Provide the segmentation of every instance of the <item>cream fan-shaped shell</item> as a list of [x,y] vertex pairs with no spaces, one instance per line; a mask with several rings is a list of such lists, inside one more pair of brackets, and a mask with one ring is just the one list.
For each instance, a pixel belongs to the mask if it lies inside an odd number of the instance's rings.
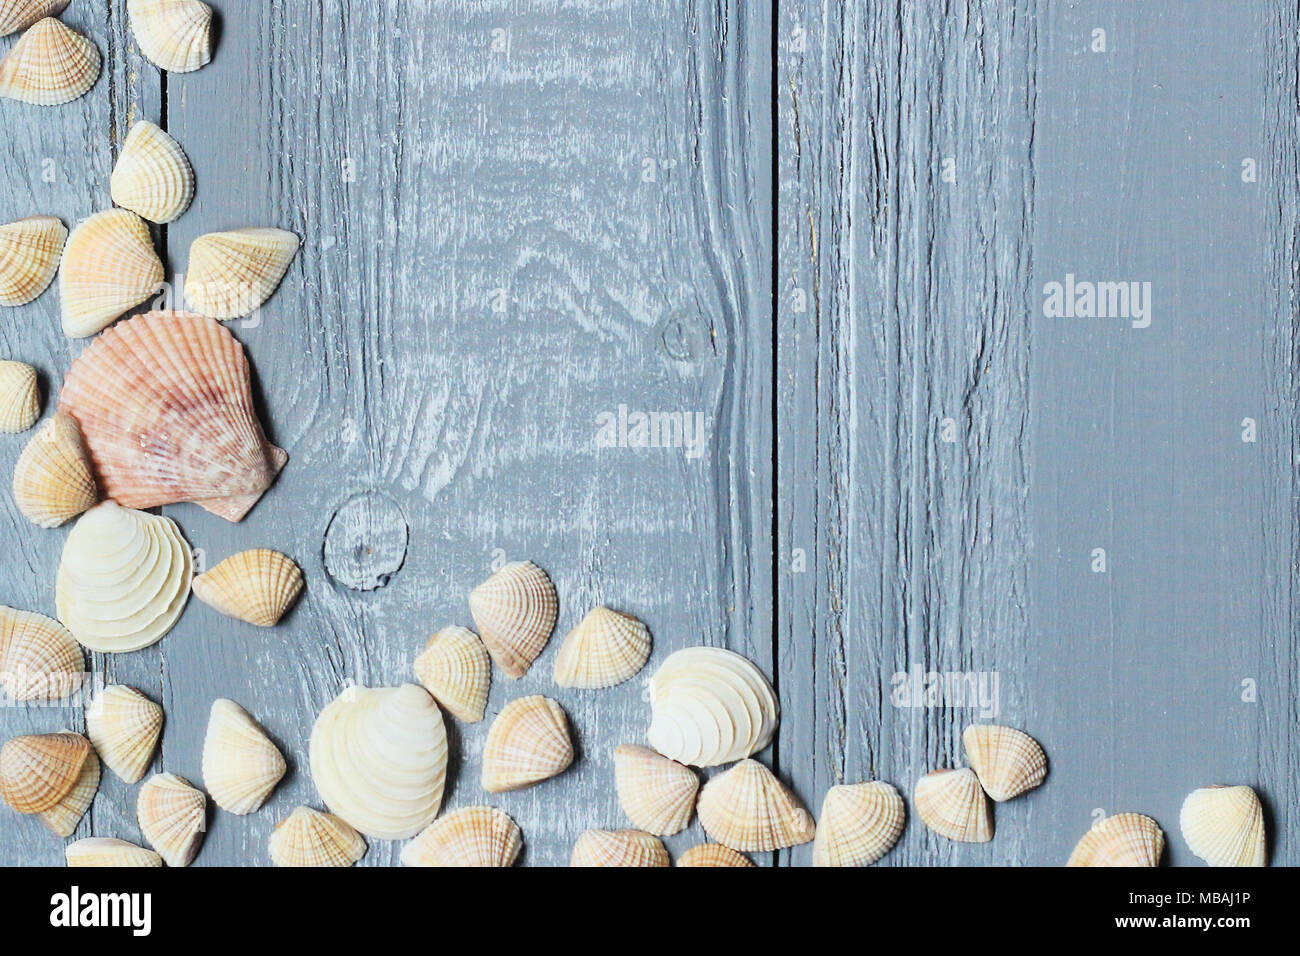
[[65,848],[65,856],[68,867],[101,867],[118,868],[141,867],[163,867],[163,860],[157,853],[120,839],[91,837],[76,841]]
[[366,841],[355,829],[335,815],[300,806],[274,828],[269,841],[269,850],[272,861],[276,867],[349,867],[359,861],[367,851]]
[[16,462],[12,482],[15,501],[19,509],[28,520],[40,527],[53,528],[63,524],[92,507],[98,500],[98,491],[87,449],[75,420],[60,411],[46,421],[31,438]]
[[0,305],[14,307],[26,304],[36,299],[52,282],[57,272],[67,234],[66,228],[58,218],[47,216],[34,216],[0,226]]
[[301,244],[297,235],[282,229],[265,227],[250,227],[224,232],[210,233],[196,238],[190,247],[188,267],[185,277],[185,297],[190,307],[201,314],[222,320],[248,316],[268,300],[282,281]]
[[491,724],[484,747],[481,783],[486,791],[496,793],[521,789],[558,775],[571,764],[574,754],[566,715],[558,703],[544,696],[534,695],[515,700],[506,705]]
[[58,836],[65,838],[71,836],[93,801],[99,786],[101,774],[100,761],[93,749],[87,757],[73,786],[65,796],[53,807],[38,814],[46,827]]
[[36,369],[21,362],[0,360],[0,433],[19,433],[31,427],[39,419],[41,407]]
[[171,773],[159,773],[150,778],[140,789],[137,800],[137,816],[139,825],[146,840],[162,857],[169,867],[187,867],[198,854],[206,832],[206,799],[203,793],[183,778]]
[[519,828],[507,813],[495,808],[486,806],[471,806],[454,811],[434,822],[402,849],[401,863],[408,867],[473,867],[494,868],[509,867],[514,864],[522,848],[522,836]]
[[730,848],[717,843],[704,843],[693,847],[684,852],[676,861],[676,867],[709,867],[754,868],[755,864],[746,856]]
[[179,217],[189,206],[194,196],[195,180],[189,160],[179,143],[156,124],[141,119],[133,125],[124,142],[110,179],[110,189],[113,202],[155,223],[169,223]]
[[69,0],[0,0],[0,36],[6,36],[28,27],[46,17],[55,17],[67,7]]
[[880,780],[857,784],[832,786],[824,798],[813,848],[813,865],[817,867],[856,867],[872,865],[891,850],[904,832],[906,813],[903,798],[893,786]]
[[285,774],[287,765],[283,755],[258,724],[241,706],[227,699],[217,699],[212,706],[202,754],[203,785],[218,807],[237,815],[246,815],[259,809]]
[[471,630],[458,626],[450,626],[442,629],[432,636],[414,663],[414,671],[421,683],[438,702],[458,719],[470,723],[481,721],[484,715],[491,681],[491,663],[486,647]]
[[969,762],[988,796],[999,802],[1006,801],[1040,785],[1048,772],[1046,754],[1036,740],[1024,732],[1005,726],[978,724],[969,726],[963,732],[963,740]]
[[549,640],[558,614],[558,599],[554,585],[545,571],[531,562],[511,562],[502,567],[471,592],[469,604],[479,635],[492,657],[508,676],[517,679],[523,676]]
[[79,98],[93,87],[100,73],[101,55],[95,44],[53,17],[47,17],[32,25],[0,61],[0,96],[39,106],[57,106]]
[[163,729],[164,715],[162,707],[135,689],[124,685],[110,685],[102,690],[93,701],[86,714],[87,734],[104,763],[126,783],[133,784],[141,780],[151,764]]
[[588,613],[562,644],[554,665],[554,679],[560,686],[592,689],[614,686],[632,677],[643,667],[651,652],[651,636],[645,625],[634,617],[601,606]]
[[729,763],[756,753],[769,745],[778,723],[779,708],[773,688],[758,668],[743,656],[722,648],[694,647],[672,653],[651,678],[649,688],[653,719],[647,737],[650,744],[663,755],[687,765],[706,767]]
[[164,282],[163,266],[154,249],[147,226],[135,213],[124,209],[110,209],[95,214],[75,226],[65,245],[59,276],[63,330],[69,337],[84,338],[97,333],[159,290]]
[[1180,826],[1184,839],[1193,853],[1212,867],[1262,867],[1266,865],[1266,840],[1263,810],[1257,794],[1251,787],[1215,785],[1194,790],[1184,801],[1180,814]]
[[153,64],[169,72],[181,73],[196,71],[211,61],[211,38],[212,8],[199,0],[127,0],[127,8],[133,33],[142,53]]
[[58,617],[80,643],[92,650],[107,653],[134,651],[156,643],[169,632],[179,618],[188,597],[193,562],[191,550],[170,518],[123,508],[107,500],[84,513],[66,539],[56,582],[56,604]]
[[700,785],[698,777],[691,769],[667,758],[650,748],[636,745],[620,745],[613,750],[616,789],[620,804],[627,817],[637,828],[656,835],[665,836],[676,834],[686,827],[694,811],[695,800]]
[[808,842],[815,838],[814,821],[798,800],[764,764],[748,759],[709,780],[701,790],[697,810],[701,825],[713,840],[739,851],[771,851]]
[[984,843],[992,839],[993,829],[991,810],[986,796],[973,769],[939,769],[926,774],[916,784],[913,795],[917,815],[935,833],[958,842]]
[[80,735],[68,732],[19,736],[8,741],[0,750],[0,795],[14,810],[25,814],[42,813],[53,810],[67,797],[80,780],[85,765],[94,755],[89,741]]
[[292,559],[279,552],[265,548],[246,551],[230,556],[205,573],[195,578],[192,584],[193,593],[202,601],[225,615],[261,627],[274,627],[300,595],[304,586],[302,572]]
[[1099,821],[1081,838],[1066,863],[1066,867],[1157,867],[1163,851],[1164,835],[1156,820],[1144,815],[1133,813],[1119,813]]
[[367,836],[379,839],[410,839],[435,819],[442,802],[447,761],[447,744],[442,716],[434,700],[419,686],[404,684],[395,688],[349,687],[321,712],[312,731],[309,751],[311,771],[318,791],[330,810]]
[[48,700],[62,699],[78,689],[86,673],[82,651],[75,639],[61,624],[40,614],[0,606],[0,683],[9,697],[17,701]]
[[639,830],[631,829],[613,830],[589,829],[579,836],[573,849],[570,862],[570,867],[670,867],[671,863],[667,850],[657,837]]

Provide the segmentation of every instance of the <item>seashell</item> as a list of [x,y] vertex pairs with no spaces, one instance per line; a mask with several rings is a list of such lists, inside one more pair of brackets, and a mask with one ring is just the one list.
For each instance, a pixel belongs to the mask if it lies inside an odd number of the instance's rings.
[[549,640],[558,614],[558,600],[554,585],[546,572],[531,562],[513,562],[505,565],[471,592],[469,604],[481,638],[493,658],[508,676],[517,679],[523,676]]
[[124,782],[133,784],[142,779],[152,762],[163,729],[164,715],[162,707],[133,688],[122,685],[109,685],[96,697],[86,714],[87,734],[103,762]]
[[211,61],[211,38],[212,8],[199,0],[127,0],[127,8],[133,33],[143,55],[153,64],[166,71],[179,73],[196,71]]
[[164,283],[164,268],[155,251],[146,225],[135,213],[124,209],[111,209],[92,215],[75,226],[65,246],[59,278],[63,331],[70,337],[81,338],[93,335],[154,294]]
[[47,216],[34,216],[0,226],[0,305],[14,307],[26,304],[34,300],[49,286],[57,272],[67,234],[67,230],[59,219]]
[[157,312],[133,317],[96,339],[73,363],[61,392],[61,408],[78,421],[106,496],[129,508],[147,508],[190,500],[228,521],[240,521],[267,489],[288,459],[284,451],[268,443],[253,407],[249,367],[242,347],[220,323],[188,313]]
[[185,283],[186,301],[195,311],[215,319],[231,319],[249,315],[268,300],[282,281],[301,244],[297,234],[276,228],[243,228],[225,232],[210,233],[199,237],[191,244]]
[[515,700],[506,705],[491,724],[484,747],[481,782],[485,790],[494,793],[523,789],[559,774],[569,766],[574,756],[566,715],[560,705],[545,696],[535,695]]
[[42,615],[0,606],[0,684],[8,696],[17,701],[54,700],[66,697],[77,689],[85,672],[83,654],[75,639],[61,624]]
[[1009,727],[993,725],[971,725],[963,732],[963,740],[970,765],[988,796],[999,802],[1009,800],[1042,784],[1047,772],[1047,758],[1042,748],[1035,739],[1023,732]]
[[80,735],[68,732],[20,736],[11,739],[0,750],[0,796],[15,810],[23,814],[44,813],[52,810],[71,793],[80,781],[84,767],[93,755],[90,742]]
[[0,61],[0,96],[39,106],[56,106],[75,100],[90,90],[98,78],[101,67],[101,54],[93,42],[52,17],[46,17],[33,24]]
[[717,843],[704,843],[691,848],[681,855],[676,862],[677,867],[741,867],[752,868],[756,865],[746,856],[730,848]]
[[813,865],[817,867],[858,867],[872,865],[890,851],[902,835],[905,825],[905,805],[902,797],[892,785],[881,781],[831,787],[823,801],[813,848]]
[[444,790],[447,759],[445,727],[438,706],[424,690],[410,683],[394,688],[369,689],[362,687],[349,687],[321,712],[312,731],[309,752],[311,771],[319,793],[330,810],[364,834],[377,839],[410,839],[431,823],[439,811]]
[[187,867],[198,854],[205,835],[206,823],[206,799],[202,791],[195,788],[184,778],[168,773],[159,773],[150,778],[141,788],[137,800],[137,815],[140,828],[146,840],[161,856],[169,867]]
[[673,835],[686,827],[693,813],[700,781],[692,770],[659,754],[650,748],[636,745],[620,745],[613,750],[617,794],[621,807],[631,822],[641,830],[660,836]]
[[647,739],[655,750],[683,764],[705,767],[729,763],[755,754],[770,743],[778,722],[779,708],[773,689],[759,669],[747,659],[731,651],[713,647],[693,647],[670,654],[652,677],[649,686],[653,716]]
[[26,28],[46,17],[56,17],[68,4],[69,0],[0,0],[0,36],[6,36]]
[[648,660],[651,649],[650,633],[643,623],[631,616],[598,606],[590,612],[566,638],[557,656],[554,667],[554,679],[560,686],[592,689],[614,686],[634,676]]
[[1248,786],[1216,785],[1195,790],[1185,800],[1180,811],[1180,826],[1184,839],[1193,853],[1212,867],[1262,867],[1266,865],[1266,843],[1263,810],[1257,794]]
[[194,595],[223,614],[260,627],[274,627],[300,595],[304,585],[302,572],[288,556],[269,549],[254,549],[230,556],[205,573],[195,578],[191,585]]
[[0,432],[15,433],[25,431],[35,423],[40,415],[40,400],[36,370],[31,366],[18,362],[0,360]]
[[1134,813],[1120,813],[1097,822],[1079,841],[1066,863],[1066,867],[1156,867],[1163,851],[1164,835],[1156,821],[1149,817]]
[[481,721],[484,716],[491,678],[491,665],[487,649],[475,634],[467,628],[452,625],[435,633],[414,663],[415,673],[422,684],[438,702],[460,720],[470,723]]
[[145,219],[160,224],[175,221],[189,206],[195,193],[195,180],[191,165],[181,145],[160,127],[148,121],[138,121],[133,125],[124,142],[111,176],[110,187],[113,202],[136,213]]
[[56,615],[78,641],[91,650],[107,653],[134,651],[156,643],[169,632],[181,615],[188,597],[193,561],[191,549],[171,519],[125,508],[107,500],[86,512],[76,523],[65,541],[56,583]]
[[748,758],[709,780],[701,790],[697,809],[701,825],[713,840],[739,851],[770,851],[804,843],[815,839],[814,821],[797,799],[766,766]]
[[202,755],[202,769],[204,786],[218,806],[236,815],[245,815],[259,809],[285,774],[288,765],[280,751],[248,713],[235,702],[219,698],[212,704]]
[[472,806],[455,811],[436,821],[402,849],[401,863],[408,867],[513,867],[522,847],[522,836],[519,828],[507,813],[495,808],[486,806]]
[[648,833],[633,829],[612,830],[590,829],[580,835],[573,849],[570,862],[570,867],[670,867],[671,863],[667,850],[659,839]]
[[156,853],[120,839],[91,837],[79,840],[65,847],[65,858],[69,867],[163,867],[162,858]]
[[913,797],[917,814],[928,827],[939,835],[958,842],[984,843],[992,839],[993,825],[990,806],[974,770],[964,769],[939,769],[926,774],[916,784]]
[[270,856],[276,867],[351,867],[364,856],[368,849],[365,839],[346,822],[333,814],[320,812],[301,805],[275,827],[269,841]]
[[17,506],[27,519],[40,527],[53,528],[63,524],[92,507],[98,500],[98,492],[87,450],[75,420],[59,411],[34,434],[15,464],[13,480],[13,492]]
[[71,836],[93,801],[100,782],[101,771],[99,759],[92,750],[82,765],[81,771],[69,792],[53,807],[38,814],[45,826],[58,836],[64,838]]

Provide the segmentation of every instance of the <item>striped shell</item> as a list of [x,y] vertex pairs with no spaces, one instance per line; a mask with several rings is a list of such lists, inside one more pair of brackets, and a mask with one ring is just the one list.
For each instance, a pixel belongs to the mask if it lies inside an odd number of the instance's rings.
[[566,715],[560,705],[546,697],[535,695],[510,702],[493,721],[484,746],[481,783],[490,794],[525,788],[557,775],[569,766],[574,756]]
[[285,275],[301,244],[297,234],[276,228],[245,228],[200,236],[191,244],[185,282],[185,297],[190,307],[201,314],[223,320],[249,315],[263,305],[273,294]]
[[28,27],[46,17],[56,17],[68,4],[70,0],[0,0],[0,36],[6,36]]
[[29,429],[39,419],[41,407],[37,374],[35,368],[20,362],[0,360],[0,433],[18,433]]
[[512,562],[504,566],[472,591],[468,602],[480,636],[492,657],[508,676],[517,679],[523,676],[549,640],[558,614],[558,600],[554,585],[546,572],[531,562]]
[[996,802],[1006,801],[1040,785],[1047,774],[1047,758],[1041,746],[1030,735],[1009,727],[993,725],[971,725],[963,732],[963,740],[971,769],[975,771],[984,790]]
[[141,51],[148,60],[163,70],[178,73],[191,72],[204,66],[211,61],[211,40],[212,8],[199,0],[126,0],[132,30]]
[[730,848],[717,843],[704,843],[691,848],[682,854],[675,863],[679,867],[715,867],[754,868],[755,864],[746,856]]
[[39,614],[0,606],[0,684],[11,699],[22,701],[62,699],[77,690],[85,673],[83,654],[74,637],[58,622]]
[[36,299],[50,284],[56,275],[67,235],[67,230],[59,219],[47,216],[34,216],[0,226],[0,305],[14,307],[26,304]]
[[123,781],[133,784],[141,780],[151,764],[163,729],[164,715],[162,707],[133,688],[122,685],[110,685],[100,692],[86,712],[87,734],[105,764]]
[[1156,821],[1149,817],[1134,813],[1122,813],[1101,819],[1081,838],[1066,863],[1066,867],[1157,867],[1163,851],[1164,835]]
[[42,813],[53,810],[67,797],[77,784],[87,762],[94,756],[90,742],[80,735],[68,732],[50,734],[18,736],[8,741],[0,750],[0,795],[14,810],[25,814]]
[[592,689],[614,686],[632,677],[643,667],[651,652],[651,636],[645,625],[634,617],[602,607],[597,607],[590,612],[566,638],[556,658],[553,678],[560,686]]
[[189,206],[194,196],[195,180],[189,160],[179,143],[156,124],[143,120],[135,123],[127,135],[111,176],[110,189],[113,202],[155,223],[168,223],[179,217]]
[[701,790],[697,809],[701,825],[713,840],[739,851],[771,851],[808,842],[815,838],[814,821],[797,799],[766,766],[748,758],[709,780]]
[[433,823],[402,849],[401,863],[408,867],[475,867],[492,868],[509,867],[514,864],[522,848],[522,833],[509,815],[494,807],[472,806],[451,812]]
[[650,748],[636,745],[620,745],[613,750],[616,789],[621,807],[628,818],[637,828],[656,835],[666,836],[678,833],[687,826],[694,811],[695,800],[700,784],[696,774],[689,768],[665,757]]
[[991,810],[985,794],[974,771],[964,768],[959,770],[945,769],[935,770],[922,777],[915,786],[913,797],[917,814],[924,823],[937,834],[958,842],[984,843],[992,839],[993,829]]
[[1262,867],[1266,865],[1266,841],[1264,815],[1258,795],[1249,786],[1230,786],[1216,785],[1196,790],[1185,799],[1180,812],[1180,826],[1184,839],[1193,853],[1212,867]]
[[302,572],[291,558],[271,549],[254,549],[230,556],[205,573],[195,578],[192,584],[194,596],[223,614],[260,627],[274,627],[302,593],[304,585]]
[[170,867],[187,867],[198,854],[206,832],[206,797],[185,779],[169,772],[153,775],[141,788],[137,800],[137,819],[144,837]]
[[475,634],[467,628],[452,625],[435,633],[414,663],[415,674],[423,685],[438,702],[458,719],[470,723],[481,721],[484,715],[491,681],[491,665],[487,649]]
[[813,864],[817,867],[858,867],[872,865],[890,851],[902,835],[905,825],[905,805],[902,797],[892,785],[879,781],[832,787],[824,798],[813,848]]
[[579,836],[573,849],[570,862],[570,867],[670,867],[671,863],[667,850],[659,839],[652,835],[639,830],[629,829],[615,830],[589,829]]
[[142,867],[163,867],[162,858],[156,853],[120,839],[91,837],[76,841],[65,848],[65,856],[68,867],[98,867],[119,868]]
[[13,477],[13,491],[16,504],[25,517],[35,525],[46,528],[58,527],[85,511],[98,502],[98,491],[87,449],[75,420],[59,411],[43,424],[28,442],[15,465]]
[[100,761],[93,749],[87,757],[71,790],[53,807],[38,814],[45,826],[58,836],[66,838],[73,834],[82,818],[91,806],[99,786],[101,775]]
[[366,841],[356,830],[335,815],[300,806],[274,828],[269,841],[269,850],[272,861],[276,867],[349,867],[359,861],[367,851]]
[[100,73],[102,60],[99,50],[92,41],[69,28],[56,18],[46,17],[29,28],[0,62],[0,96],[39,106],[57,106],[79,98],[93,87]]
[[145,223],[133,212],[123,209],[109,209],[93,215],[75,226],[65,245],[59,277],[63,330],[69,337],[82,338],[94,335],[158,291],[164,283],[164,271]]
[[218,699],[212,705],[202,753],[203,785],[218,807],[237,815],[245,815],[259,809],[285,774],[288,767],[283,755],[253,718],[237,704],[227,699]]

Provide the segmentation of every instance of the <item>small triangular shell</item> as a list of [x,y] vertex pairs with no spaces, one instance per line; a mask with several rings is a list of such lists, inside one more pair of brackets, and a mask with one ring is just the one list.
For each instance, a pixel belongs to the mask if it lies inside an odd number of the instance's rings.
[[137,815],[140,828],[146,840],[162,857],[169,867],[187,867],[197,855],[205,835],[206,825],[206,797],[183,778],[169,772],[153,775],[141,788],[137,800]]
[[558,703],[544,696],[534,695],[512,701],[503,708],[490,727],[484,748],[481,782],[486,791],[496,793],[521,789],[558,775],[571,764],[574,754],[566,715]]
[[495,661],[509,677],[517,679],[523,676],[549,640],[558,614],[558,600],[554,585],[546,572],[531,562],[513,562],[507,564],[473,590],[468,601],[481,638]]
[[937,834],[958,842],[984,843],[992,839],[993,829],[991,810],[986,796],[973,769],[939,769],[926,774],[916,784],[913,797],[917,814],[924,823]]
[[813,865],[817,867],[859,867],[873,864],[891,850],[903,833],[905,822],[905,807],[902,795],[891,785],[880,780],[858,784],[833,786],[828,792],[823,802],[813,849]]
[[439,703],[460,720],[470,723],[481,721],[484,715],[491,681],[491,665],[486,647],[471,630],[459,626],[450,626],[439,631],[431,637],[423,651],[414,661],[414,671],[421,683]]
[[1047,772],[1047,758],[1042,748],[1035,739],[1023,732],[1009,727],[985,724],[968,726],[962,735],[968,760],[988,796],[999,802],[1009,800],[1042,784]]
[[671,863],[668,853],[662,842],[653,835],[634,829],[611,830],[589,829],[579,836],[573,849],[570,862],[570,867],[670,867]]
[[72,788],[54,807],[40,813],[40,817],[45,826],[60,837],[68,837],[75,831],[78,824],[92,803],[99,786],[101,774],[100,761],[92,750],[83,764],[79,775]]
[[0,433],[19,433],[31,427],[39,417],[41,408],[37,374],[35,368],[20,362],[0,360]]
[[522,836],[519,828],[506,812],[487,806],[472,806],[455,811],[436,821],[402,849],[401,863],[408,867],[511,867],[515,862],[522,847]]
[[94,756],[90,743],[86,738],[74,733],[63,732],[51,734],[18,736],[8,741],[0,750],[0,796],[16,811],[27,814],[42,813],[54,809],[76,787],[86,762]]
[[659,836],[673,835],[685,828],[693,814],[695,801],[700,784],[695,772],[647,747],[636,745],[620,745],[613,750],[616,788],[621,807],[629,819],[637,828]]
[[194,196],[195,180],[189,160],[179,143],[156,124],[143,120],[135,123],[127,135],[111,176],[110,187],[113,202],[155,223],[168,223],[179,217],[189,206]]
[[195,596],[223,614],[260,627],[273,627],[300,596],[304,585],[302,572],[292,559],[282,553],[268,549],[254,549],[230,556],[193,580],[192,589]]
[[730,848],[717,843],[704,843],[688,849],[676,861],[676,867],[715,867],[752,868],[756,865],[746,856]]
[[701,790],[697,809],[701,825],[713,840],[739,851],[771,851],[808,842],[815,838],[815,826],[811,817],[797,799],[765,765],[753,760],[746,759],[708,781]]
[[367,851],[366,841],[357,831],[339,817],[304,806],[297,808],[274,828],[269,841],[270,856],[276,867],[349,867],[359,861]]
[[109,209],[91,216],[74,227],[65,247],[59,277],[63,331],[70,337],[81,338],[93,335],[154,294],[164,282],[163,266],[154,249],[147,225],[134,213],[125,209]]
[[253,718],[235,702],[219,698],[212,705],[202,756],[203,783],[207,791],[219,807],[237,815],[244,815],[259,809],[287,771],[287,764],[282,754]]
[[56,17],[68,4],[69,0],[0,0],[0,36],[6,36],[28,27],[46,17]]
[[106,867],[113,868],[136,867],[162,867],[163,861],[157,853],[120,839],[91,837],[76,841],[65,848],[65,856],[68,867]]
[[63,524],[92,507],[98,500],[98,491],[87,449],[75,420],[59,411],[42,425],[30,440],[15,465],[13,477],[13,492],[18,508],[28,520],[40,527],[53,528]]
[[148,60],[163,70],[179,73],[196,71],[211,61],[211,38],[212,8],[199,0],[126,0],[132,30],[141,51]]
[[48,17],[33,24],[0,62],[0,96],[39,106],[56,106],[77,99],[93,87],[100,73],[101,57],[98,49],[92,41],[69,28],[56,18]]
[[87,734],[104,763],[123,781],[133,784],[141,780],[151,764],[163,728],[164,714],[162,707],[133,688],[122,685],[109,685],[95,698],[86,714]]
[[1121,813],[1101,819],[1081,838],[1066,863],[1066,867],[1157,867],[1163,851],[1164,835],[1156,820],[1144,815],[1133,813]]
[[211,233],[197,237],[190,247],[188,268],[185,278],[185,295],[191,309],[211,318],[225,320],[248,315],[265,303],[278,287],[301,245],[297,234],[276,228],[243,228],[225,232]]
[[1195,790],[1185,800],[1180,811],[1180,826],[1184,839],[1193,853],[1212,867],[1262,867],[1266,865],[1266,840],[1263,810],[1256,792],[1248,786],[1216,785]]
[[632,677],[643,667],[651,652],[651,636],[645,625],[635,617],[598,606],[590,612],[566,638],[556,658],[553,677],[559,686],[592,689],[614,686]]
[[68,230],[59,219],[47,216],[34,216],[0,226],[0,305],[14,307],[26,304],[36,299],[52,282],[57,272]]
[[10,697],[18,701],[62,699],[77,690],[85,674],[83,654],[74,637],[58,622],[39,614],[0,606],[0,685]]

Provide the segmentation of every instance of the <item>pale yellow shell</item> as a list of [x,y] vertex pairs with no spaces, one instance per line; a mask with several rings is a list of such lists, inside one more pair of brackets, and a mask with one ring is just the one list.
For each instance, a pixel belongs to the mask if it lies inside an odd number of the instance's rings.
[[963,768],[958,770],[940,769],[928,773],[917,782],[913,795],[917,815],[935,833],[958,842],[984,843],[993,838],[993,824],[991,810],[986,796],[973,769]]
[[589,829],[579,836],[573,849],[570,862],[570,867],[670,867],[671,863],[668,853],[662,842],[653,835],[634,829],[611,830]]
[[304,586],[302,572],[292,559],[281,553],[270,549],[254,549],[230,556],[193,580],[192,587],[194,595],[223,614],[260,627],[274,627],[300,595]]
[[812,841],[815,836],[815,826],[811,817],[796,798],[766,766],[748,758],[709,780],[701,790],[697,809],[700,822],[707,834],[715,841],[739,851],[771,851]]
[[40,614],[0,606],[0,684],[8,696],[17,701],[52,700],[64,698],[78,689],[85,674],[83,654],[74,637],[59,623]]
[[834,786],[826,793],[817,825],[817,832],[813,848],[813,865],[817,867],[857,867],[872,865],[892,849],[904,832],[906,813],[903,798],[893,786],[880,780],[858,784]]
[[717,843],[705,843],[693,847],[684,852],[676,861],[676,867],[716,867],[752,868],[756,865],[746,856],[730,848]]
[[91,837],[76,841],[65,848],[65,856],[68,867],[106,867],[113,868],[136,867],[163,867],[162,858],[156,853],[120,839]]
[[126,0],[132,30],[141,51],[148,60],[163,70],[179,73],[197,71],[211,61],[211,38],[212,8],[199,0]]
[[206,797],[183,778],[169,772],[153,775],[141,788],[137,800],[137,814],[139,826],[146,840],[161,856],[169,867],[187,867],[198,854],[206,832]]
[[135,123],[127,135],[111,176],[110,189],[113,202],[155,223],[169,223],[179,217],[189,206],[194,196],[195,180],[189,160],[179,143],[156,124],[143,120]]
[[6,36],[28,27],[46,17],[55,17],[67,7],[69,0],[0,0],[0,36]]
[[101,54],[92,41],[69,28],[56,18],[48,17],[32,25],[0,61],[0,96],[39,106],[56,106],[79,98],[94,86],[101,70]]
[[509,815],[498,809],[486,806],[471,806],[450,813],[433,823],[402,849],[401,863],[408,867],[509,867],[514,864],[522,848],[522,833]]
[[1100,820],[1081,838],[1066,863],[1066,867],[1158,867],[1164,844],[1164,834],[1156,821],[1144,815],[1133,813],[1120,813]]
[[1212,867],[1262,867],[1266,865],[1266,837],[1263,810],[1257,794],[1248,786],[1216,785],[1195,790],[1185,800],[1180,811],[1180,826],[1184,839],[1193,853]]
[[989,797],[998,802],[1009,800],[1042,784],[1047,772],[1047,758],[1042,748],[1035,739],[1023,732],[1009,727],[994,725],[970,725],[962,735],[969,763]]
[[14,466],[13,491],[17,507],[29,521],[41,527],[52,528],[63,524],[92,507],[98,500],[98,491],[89,456],[79,429],[74,419],[59,411],[40,427],[27,444]]
[[31,427],[39,419],[41,407],[37,374],[35,368],[20,362],[0,360],[0,433],[19,433]]
[[645,625],[634,617],[601,606],[591,611],[565,639],[556,658],[553,675],[559,686],[593,689],[614,686],[632,677],[643,667],[651,652],[651,636]]
[[491,679],[491,665],[487,649],[477,635],[465,627],[451,626],[442,629],[432,636],[414,663],[414,671],[421,683],[437,701],[458,719],[470,723],[481,721],[484,715]]
[[134,213],[125,209],[109,209],[93,215],[75,226],[65,246],[59,277],[63,331],[70,337],[81,338],[93,335],[151,296],[163,285],[164,277],[163,266],[154,249],[147,225]]
[[93,750],[87,757],[73,786],[65,796],[53,807],[38,814],[45,826],[58,836],[66,838],[72,834],[93,801],[99,786],[101,773],[100,761]]
[[104,763],[123,781],[133,784],[141,780],[151,764],[163,729],[164,715],[162,707],[135,689],[122,685],[110,685],[98,694],[86,713],[87,734]]
[[507,675],[516,679],[523,676],[549,640],[558,614],[558,600],[554,585],[545,571],[531,562],[513,562],[505,565],[471,592],[469,604],[481,638],[493,658]]
[[294,233],[275,228],[243,228],[231,231],[205,234],[195,239],[190,248],[188,266],[185,278],[185,295],[190,308],[211,318],[225,320],[248,315],[265,303],[278,287],[302,243]]
[[650,748],[636,745],[620,745],[613,750],[616,789],[621,807],[628,818],[637,828],[659,836],[673,835],[686,827],[694,811],[695,800],[700,785],[698,777],[691,769],[665,757]]
[[52,282],[57,272],[68,230],[59,219],[47,216],[34,216],[0,226],[0,305],[14,307],[26,304],[36,299]]
[[253,718],[235,702],[225,699],[217,699],[212,706],[202,754],[203,785],[218,807],[237,815],[246,815],[259,809],[285,774],[287,765],[283,755]]
[[349,867],[359,861],[367,851],[366,841],[355,829],[335,815],[300,806],[274,828],[269,841],[270,856],[276,867]]
[[506,705],[492,723],[484,747],[481,783],[485,790],[494,793],[521,789],[555,776],[564,771],[572,762],[574,754],[566,715],[558,703],[543,696],[535,695],[515,700]]
[[43,813],[54,809],[77,785],[85,765],[94,756],[90,741],[78,734],[65,732],[51,734],[18,736],[8,741],[0,750],[0,796],[16,811],[27,814]]

